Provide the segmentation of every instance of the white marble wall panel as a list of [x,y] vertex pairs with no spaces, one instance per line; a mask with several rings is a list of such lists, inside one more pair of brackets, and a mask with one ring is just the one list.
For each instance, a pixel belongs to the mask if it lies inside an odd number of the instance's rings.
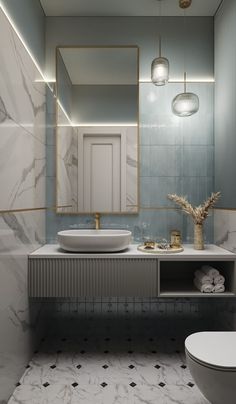
[[[45,83],[34,81],[40,76],[34,63],[4,14],[0,9],[0,175],[0,210],[32,209],[45,207],[45,166],[46,162],[45,153]],[[27,288],[27,255],[45,242],[45,209],[14,213],[0,214],[0,403],[6,403],[30,358],[40,333],[38,318],[41,306],[29,304]]]
[[77,132],[73,127],[69,126],[57,127],[57,175],[57,206],[67,206],[69,207],[60,208],[61,212],[70,212],[77,211],[77,203],[78,196],[77,192],[78,174],[78,164],[77,137]]
[[19,124],[23,126],[36,137],[40,139],[44,136],[45,94],[45,83],[36,81],[41,77],[35,65],[30,59],[29,55],[8,21],[2,11],[0,11],[0,25],[1,29],[0,42],[1,55],[0,72],[1,104],[5,109],[10,118]]
[[72,158],[71,165],[71,171],[70,169],[71,174],[72,194],[72,208],[75,213],[78,209],[78,136],[77,131],[74,127],[72,131],[71,152],[71,160]]
[[46,162],[45,155],[45,84],[36,80],[39,78],[39,73],[31,58],[6,18],[2,11],[0,11],[0,25],[1,29],[0,40],[0,54],[1,58],[0,69],[0,130],[1,134],[0,139],[0,152],[1,160],[0,181],[1,189],[5,189],[0,198],[0,209],[17,209],[39,207],[45,206],[45,166]]
[[[214,242],[218,245],[232,252],[236,253],[236,211],[232,210],[214,209]],[[219,318],[221,319],[222,327],[223,327],[230,331],[236,330],[236,299],[230,299],[230,301],[226,301],[223,306],[223,304],[219,304],[218,307]]]
[[135,127],[127,127],[126,136],[126,195],[126,212],[138,212],[138,133],[138,129]]
[[45,207],[45,144],[38,139],[35,139],[33,135],[24,128],[16,123],[7,116],[0,123],[0,157],[0,187],[1,191],[0,200],[0,210]]
[[216,244],[232,252],[236,253],[236,211],[226,210],[217,210],[217,208],[214,212],[214,240]]
[[13,390],[27,363],[31,357],[33,350],[40,336],[40,329],[38,319],[39,311],[40,307],[29,305],[27,290],[27,254],[43,243],[45,231],[44,211],[36,211],[34,212],[25,212],[14,214],[5,214],[0,216],[0,364],[0,402],[6,402]]

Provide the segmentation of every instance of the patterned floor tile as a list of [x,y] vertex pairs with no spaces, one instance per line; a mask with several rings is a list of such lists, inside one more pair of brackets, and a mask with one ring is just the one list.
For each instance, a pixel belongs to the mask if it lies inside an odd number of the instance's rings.
[[164,334],[158,333],[156,327],[144,319],[138,323],[124,319],[113,327],[108,321],[102,324],[97,324],[95,328],[90,326],[87,319],[79,331],[66,334],[65,336],[64,331],[43,339],[40,346],[29,363],[8,404],[114,404],[208,404],[196,386],[186,365],[184,350],[184,336],[173,331]]

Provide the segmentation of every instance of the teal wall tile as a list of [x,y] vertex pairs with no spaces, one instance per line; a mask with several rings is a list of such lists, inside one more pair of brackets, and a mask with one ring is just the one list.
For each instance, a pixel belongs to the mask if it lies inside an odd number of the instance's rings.
[[[171,83],[162,87],[157,87],[150,83],[140,83],[139,87],[140,161],[140,209],[138,214],[130,215],[103,215],[101,221],[103,227],[121,227],[128,228],[136,235],[140,235],[140,228],[148,228],[150,232],[158,237],[168,238],[172,228],[179,228],[183,235],[183,240],[188,241],[193,237],[191,218],[181,212],[167,197],[168,193],[186,194],[192,203],[199,204],[208,197],[214,188],[214,135],[213,131],[214,83],[188,83],[188,90],[198,94],[200,102],[200,108],[198,114],[185,118],[179,118],[172,113],[171,106],[172,100],[178,93],[183,92],[183,83]],[[197,46],[198,51],[194,54],[188,49],[191,59],[189,74],[190,78],[207,78],[213,76],[213,58],[210,50],[213,45],[213,38],[212,19],[192,19],[193,25],[188,42]],[[125,19],[125,24],[130,21],[129,30],[126,38],[123,31],[119,36],[119,43],[127,44],[134,43],[140,46],[140,70],[141,78],[150,78],[150,66],[153,56],[153,51],[145,47],[149,42],[150,30],[144,30],[144,25],[147,29],[147,19]],[[95,226],[92,216],[75,215],[75,216],[58,215],[53,212],[49,212],[47,218],[47,227],[48,241],[52,242],[55,237],[57,231],[74,226]],[[49,20],[47,26],[48,46],[54,46],[55,35],[64,24],[64,18],[60,25],[59,19]],[[175,52],[172,42],[170,60],[172,69],[171,75],[179,73],[181,78],[183,69],[182,58],[174,58]],[[97,32],[101,38],[101,31],[95,29],[103,21],[102,33],[112,27],[103,19],[86,19],[88,26]],[[212,219],[206,222],[206,241],[212,242]],[[53,160],[49,155],[54,152],[52,146],[48,152],[49,166],[48,174],[53,176]],[[118,20],[114,19],[110,39],[115,36]],[[196,45],[192,36],[194,30],[200,33]],[[66,45],[69,37],[67,32],[60,43]],[[173,18],[172,33],[180,22]],[[74,29],[83,32],[85,19],[80,27],[74,25]],[[51,133],[49,139],[51,145],[55,144],[55,136]],[[198,68],[200,53],[204,66]],[[53,191],[52,182],[48,189],[49,197]],[[51,120],[53,116],[52,107],[49,112]],[[107,43],[102,35],[103,45]],[[49,62],[51,51],[48,47]],[[179,30],[176,38],[181,36]],[[71,25],[75,24],[72,18]],[[145,37],[144,32],[149,32]],[[199,75],[195,74],[199,70]]]
[[181,180],[181,186],[179,192],[178,190],[178,194],[181,194],[187,197],[192,204],[197,205],[201,204],[202,202],[208,198],[213,191],[214,189],[214,181],[213,177],[182,177]]
[[181,181],[180,177],[140,177],[141,189],[141,207],[153,207],[151,208],[159,207],[166,207],[173,206],[172,202],[167,198],[167,194],[180,193],[181,187]]
[[208,177],[213,176],[214,164],[214,150],[213,146],[183,146],[183,176],[198,177]]

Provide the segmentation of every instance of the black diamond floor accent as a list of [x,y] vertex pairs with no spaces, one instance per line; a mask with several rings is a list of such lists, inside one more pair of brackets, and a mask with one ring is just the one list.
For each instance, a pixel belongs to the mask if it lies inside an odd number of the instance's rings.
[[137,384],[133,382],[131,383],[130,384],[131,387],[135,387],[136,385]]
[[106,354],[110,352],[107,350],[104,351],[105,355]]
[[160,383],[159,384],[160,387],[164,387],[165,385],[166,384],[162,382]]
[[105,369],[106,369],[110,366],[106,365],[101,366]]
[[81,369],[82,366],[80,365],[75,366],[78,368],[76,369]]
[[130,369],[134,369],[136,367],[134,365],[130,365],[128,366]]
[[178,350],[174,351],[178,354],[180,354],[180,351]]
[[129,342],[133,340],[130,338],[128,338],[127,341],[129,341]]
[[183,369],[186,369],[187,367],[187,366],[183,364],[184,365],[179,366]]
[[110,341],[110,338],[105,338],[105,341]]
[[158,365],[153,366],[157,369],[160,369],[161,366],[157,364]]
[[74,382],[72,385],[74,388],[78,386],[78,383]]
[[49,386],[50,384],[47,382],[42,385],[45,387],[45,388]]
[[172,343],[173,342],[177,340],[175,338],[171,338]]
[[88,340],[88,338],[84,338],[84,341],[87,342]]
[[189,382],[187,385],[192,388],[194,385],[193,383]]
[[80,353],[83,354],[87,351],[81,350]]
[[129,350],[131,351],[128,351],[129,354],[133,354],[133,351]]
[[68,340],[66,338],[62,338],[61,341],[64,342]]
[[155,350],[151,351],[151,353],[156,354],[157,352],[158,351]]
[[36,350],[35,349],[34,354],[38,354],[39,352],[40,351]]
[[153,338],[149,338],[149,341],[152,342],[153,340]]
[[103,382],[102,384],[101,382],[101,385],[104,389],[107,385],[107,383]]
[[57,354],[61,354],[62,352],[63,351],[59,350],[58,349]]
[[56,365],[54,365],[50,366],[51,369],[55,369],[56,367]]

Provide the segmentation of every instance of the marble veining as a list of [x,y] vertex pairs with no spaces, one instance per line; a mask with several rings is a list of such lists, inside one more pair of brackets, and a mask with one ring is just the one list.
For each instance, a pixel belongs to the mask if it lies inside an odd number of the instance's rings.
[[[78,141],[77,130],[69,125],[67,126],[58,126],[57,129],[57,206],[68,206],[60,208],[60,212],[76,212],[78,208]],[[58,105],[58,121],[61,122],[61,116],[64,115],[62,111]]]
[[236,253],[236,212],[227,210],[214,210],[214,236],[216,244],[232,252]]
[[40,346],[27,366],[8,404],[40,404],[52,403],[60,404],[93,403],[105,404],[110,403],[145,404],[187,404],[208,404],[194,383],[185,362],[184,345],[185,334],[189,329],[179,334],[179,328],[175,326],[153,321],[154,317],[147,316],[143,318],[99,319],[92,317],[80,319],[73,331],[70,326],[60,330],[57,334],[49,331],[49,335],[42,339]]
[[[0,9],[0,103],[0,197],[0,210],[32,209],[45,207],[45,167],[46,163],[45,144],[45,83],[35,81],[40,76],[35,65],[5,15]],[[35,345],[40,337],[41,323],[40,315],[41,305],[37,303],[29,304],[27,293],[27,270],[28,254],[44,243],[45,237],[45,212],[41,210],[33,211],[0,214],[0,322],[1,326],[0,339],[0,403],[6,403],[32,354]]]

